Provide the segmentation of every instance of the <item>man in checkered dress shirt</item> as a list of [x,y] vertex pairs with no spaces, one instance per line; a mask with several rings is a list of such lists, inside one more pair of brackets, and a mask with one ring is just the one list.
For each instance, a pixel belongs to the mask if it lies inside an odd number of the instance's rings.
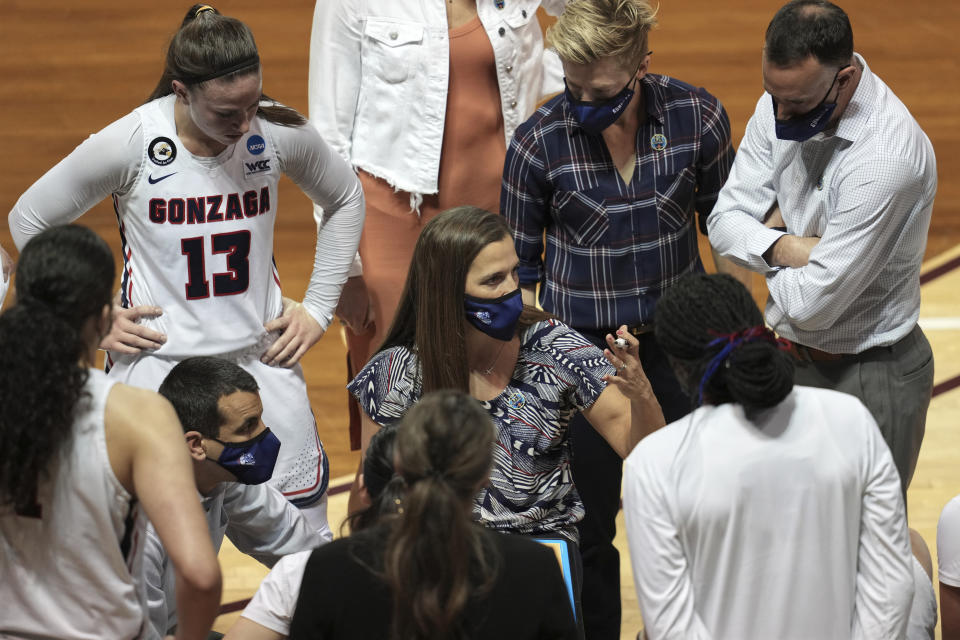
[[933,352],[917,323],[920,305],[919,277],[937,184],[936,163],[932,145],[904,104],[853,49],[852,27],[843,9],[823,0],[797,0],[782,7],[768,27],[763,65],[764,92],[746,129],[730,179],[724,187],[708,225],[714,250],[765,276],[770,294],[765,315],[768,325],[793,342],[800,361],[794,378],[797,384],[838,389],[861,398],[876,420],[897,464],[904,496],[917,462],[933,383]]

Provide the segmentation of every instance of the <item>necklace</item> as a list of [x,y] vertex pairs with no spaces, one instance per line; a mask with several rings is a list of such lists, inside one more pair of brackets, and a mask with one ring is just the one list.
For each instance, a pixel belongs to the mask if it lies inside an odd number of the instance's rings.
[[488,367],[480,372],[484,376],[492,374],[494,368],[497,363],[504,348],[507,342],[501,342],[501,345],[496,354],[493,360]]

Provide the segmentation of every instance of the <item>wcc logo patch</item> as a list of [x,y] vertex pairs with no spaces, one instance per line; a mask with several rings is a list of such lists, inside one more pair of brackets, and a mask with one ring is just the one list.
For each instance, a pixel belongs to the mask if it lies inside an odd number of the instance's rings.
[[177,154],[177,150],[172,140],[166,137],[157,137],[150,142],[147,150],[149,159],[155,164],[159,166],[164,166],[168,165],[174,161]]
[[257,174],[271,171],[270,163],[271,159],[261,159],[263,160],[249,161],[244,161],[244,176],[247,177]]

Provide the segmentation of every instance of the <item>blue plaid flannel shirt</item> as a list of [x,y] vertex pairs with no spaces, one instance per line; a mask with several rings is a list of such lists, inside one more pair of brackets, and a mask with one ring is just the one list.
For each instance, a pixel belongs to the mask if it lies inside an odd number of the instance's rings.
[[[699,212],[702,231],[735,159],[728,116],[719,101],[706,91],[665,76],[648,73],[641,82],[647,116],[637,132],[637,166],[628,185],[623,181],[601,136],[588,133],[579,126],[562,94],[549,101],[517,129],[507,152],[501,195],[501,210],[512,230],[520,260],[520,284],[542,283],[540,301],[543,307],[574,328],[601,330],[652,322],[655,304],[662,292],[684,274],[701,270],[694,213]],[[544,230],[546,237],[545,263],[543,257]]]

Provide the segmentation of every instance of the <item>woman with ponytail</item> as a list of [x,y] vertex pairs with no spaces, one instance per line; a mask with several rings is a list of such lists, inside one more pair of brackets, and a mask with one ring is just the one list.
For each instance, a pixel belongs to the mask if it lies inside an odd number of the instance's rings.
[[396,513],[376,526],[315,550],[307,564],[289,638],[431,640],[576,638],[569,599],[553,552],[527,538],[492,532],[474,524],[471,514],[475,493],[489,481],[496,430],[483,406],[465,394],[453,391],[427,393],[406,415],[398,428],[394,448],[395,467],[407,488]]
[[[18,247],[48,226],[73,221],[108,195],[112,196],[121,235],[124,267],[114,329],[102,340],[112,379],[155,390],[178,361],[191,356],[214,356],[237,362],[257,379],[264,402],[264,420],[273,425],[283,445],[271,482],[293,502],[322,534],[330,536],[326,521],[325,462],[299,361],[329,325],[361,234],[364,210],[362,188],[353,171],[299,114],[264,95],[261,60],[251,31],[243,22],[200,4],[190,7],[169,44],[162,76],[146,103],[89,138],[25,192],[9,215],[11,232]],[[277,220],[278,180],[286,174],[325,213],[319,223],[313,271],[302,304],[283,297],[274,258],[274,228]]]
[[196,493],[192,468],[183,443],[182,431],[171,406],[156,393],[118,384],[93,367],[97,345],[110,330],[114,263],[106,243],[84,227],[67,226],[48,229],[26,244],[16,269],[16,304],[0,316],[0,495],[0,637],[137,638],[148,628],[139,586],[144,522],[150,518],[167,548],[177,572],[182,615],[177,638],[204,638],[216,614],[220,595],[220,572]]
[[647,638],[723,639],[900,638],[905,632],[913,587],[912,561],[899,475],[872,415],[856,397],[834,391],[793,385],[793,362],[788,343],[770,332],[747,289],[730,275],[687,275],[661,297],[656,308],[655,337],[672,362],[678,378],[700,407],[642,441],[624,463],[624,507],[634,576]]

